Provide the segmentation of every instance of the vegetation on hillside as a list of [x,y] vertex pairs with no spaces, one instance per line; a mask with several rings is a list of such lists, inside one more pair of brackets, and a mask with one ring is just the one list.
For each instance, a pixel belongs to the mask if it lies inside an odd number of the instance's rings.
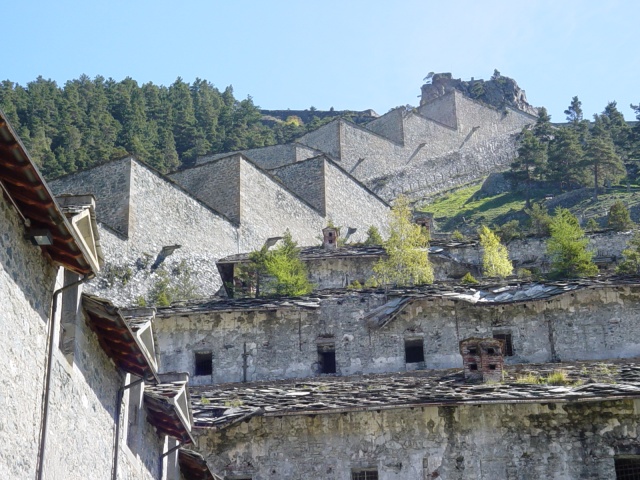
[[140,85],[130,77],[119,82],[99,76],[93,79],[84,75],[59,87],[56,82],[39,77],[25,86],[6,80],[0,83],[0,107],[47,178],[52,178],[131,154],[162,172],[170,171],[193,163],[198,156],[264,146],[287,142],[333,119],[315,119],[305,125],[293,118],[287,121],[264,124],[259,110],[250,96],[243,100],[236,99],[231,86],[221,91],[208,81],[197,79],[191,84],[179,78],[168,87],[147,83]]

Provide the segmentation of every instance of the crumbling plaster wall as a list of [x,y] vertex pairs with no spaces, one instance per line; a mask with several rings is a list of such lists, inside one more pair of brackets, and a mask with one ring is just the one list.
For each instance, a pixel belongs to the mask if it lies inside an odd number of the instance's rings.
[[[43,413],[42,406],[47,340],[53,291],[62,286],[62,272],[53,266],[40,249],[24,239],[24,228],[13,208],[0,197],[0,298],[3,302],[0,318],[0,329],[6,333],[0,345],[0,357],[4,360],[0,375],[0,440],[3,446],[0,450],[0,470],[4,478],[35,478]],[[111,478],[117,390],[121,384],[121,378],[86,325],[82,316],[71,320],[76,323],[73,364],[58,349],[58,328],[55,333],[49,408],[49,422],[44,465],[45,478],[70,480],[91,478],[107,480]],[[160,478],[152,460],[131,457],[121,464],[119,480]],[[145,435],[147,455],[159,455],[156,434],[147,428]],[[62,312],[77,312],[76,308],[62,304],[58,311],[58,323]]]
[[[363,318],[366,313],[386,302],[383,294],[352,293],[322,300],[319,308],[314,310],[282,306],[250,311],[221,311],[173,315],[159,310],[156,325],[161,371],[188,371],[194,384],[233,382],[242,381],[244,343],[247,347],[247,381],[315,376],[319,374],[317,343],[319,339],[334,338],[337,375],[350,375],[393,372],[426,368],[459,368],[462,364],[458,342],[469,337],[490,337],[495,334],[512,334],[514,355],[506,358],[507,363],[543,362],[635,357],[640,355],[640,288],[627,286],[581,289],[547,299],[509,304],[485,305],[434,297],[416,299],[386,325],[379,327],[367,323]],[[404,339],[423,339],[425,362],[406,364]],[[194,375],[194,352],[212,352],[213,375],[204,377]]]
[[623,400],[582,404],[501,404],[452,406],[431,406],[333,414],[257,417],[221,431],[198,429],[200,447],[208,453],[207,459],[213,470],[228,476],[251,476],[253,480],[316,478],[331,480],[350,480],[352,468],[376,468],[381,480],[423,480],[437,478],[452,480],[475,479],[536,480],[540,478],[563,479],[615,479],[614,455],[622,453],[639,453],[637,446],[639,427],[638,401]]

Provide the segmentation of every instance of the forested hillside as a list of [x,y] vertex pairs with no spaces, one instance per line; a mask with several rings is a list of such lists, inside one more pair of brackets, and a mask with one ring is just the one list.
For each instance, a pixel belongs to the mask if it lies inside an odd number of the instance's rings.
[[[626,122],[615,101],[608,103],[602,113],[594,115],[594,122],[584,119],[580,101],[576,95],[565,112],[567,123],[557,127],[552,126],[546,109],[540,108],[537,122],[532,128],[523,130],[519,144],[518,155],[511,167],[510,173],[515,188],[529,195],[537,188],[556,193],[583,187],[593,187],[596,198],[599,187],[614,185],[622,181],[625,185],[639,181],[640,141],[640,123],[632,127]],[[640,106],[632,106],[636,114],[640,118]]]
[[165,172],[190,164],[200,155],[271,145],[290,141],[309,130],[319,127],[323,122],[317,119],[304,125],[298,119],[267,125],[261,122],[262,115],[250,97],[243,100],[235,99],[231,85],[221,91],[208,81],[199,79],[190,84],[179,78],[168,87],[148,83],[141,85],[129,77],[119,82],[99,76],[93,79],[83,75],[79,79],[67,81],[63,87],[41,77],[23,87],[9,80],[0,83],[0,105],[44,174],[49,179],[116,158],[131,154],[159,170]]

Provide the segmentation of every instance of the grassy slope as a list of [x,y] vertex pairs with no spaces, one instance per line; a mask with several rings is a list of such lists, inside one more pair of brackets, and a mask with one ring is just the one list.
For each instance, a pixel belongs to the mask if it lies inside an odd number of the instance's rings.
[[[500,225],[512,219],[518,219],[524,224],[528,217],[523,211],[525,204],[524,194],[510,192],[490,197],[476,198],[482,184],[480,182],[448,193],[436,199],[431,203],[420,208],[421,211],[432,213],[441,230],[450,231],[457,229],[469,231],[473,231],[483,224],[493,226]],[[632,217],[636,222],[640,220],[640,188],[634,187],[629,191],[624,187],[612,187],[609,192],[599,195],[599,201],[594,203],[590,198],[569,198],[559,203],[570,210],[581,219],[595,218],[602,226],[606,226],[606,217],[611,204],[617,200],[622,200],[631,211]],[[558,203],[559,198],[554,202],[545,201],[543,193],[533,194],[532,200],[546,204]]]

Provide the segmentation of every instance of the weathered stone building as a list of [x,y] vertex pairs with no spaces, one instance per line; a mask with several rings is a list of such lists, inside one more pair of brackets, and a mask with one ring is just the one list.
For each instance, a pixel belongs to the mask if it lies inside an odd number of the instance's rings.
[[2,410],[0,417],[0,471],[3,478],[65,480],[93,478],[118,480],[133,479],[179,480],[178,451],[169,451],[172,447],[193,442],[188,394],[185,379],[166,379],[171,383],[162,383],[158,375],[152,328],[148,317],[129,324],[106,300],[82,298],[82,284],[97,273],[103,260],[93,201],[88,197],[65,197],[57,201],[13,131],[0,111],[0,302],[0,325],[5,334],[0,346],[3,367],[0,371],[0,403]]

